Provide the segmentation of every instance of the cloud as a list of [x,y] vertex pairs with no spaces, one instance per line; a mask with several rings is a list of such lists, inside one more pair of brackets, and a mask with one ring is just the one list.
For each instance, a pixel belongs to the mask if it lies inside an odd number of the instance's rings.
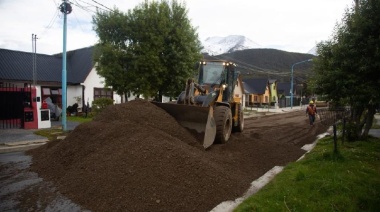
[[[196,27],[201,40],[214,36],[243,35],[263,46],[280,46],[282,50],[297,52],[308,52],[317,42],[328,39],[332,33],[335,25],[343,16],[345,8],[352,6],[353,0],[292,0],[288,1],[280,0],[267,0],[263,1],[255,0],[188,0],[179,2],[185,3],[188,10],[188,16],[192,24]],[[62,52],[63,47],[63,14],[57,10],[62,1],[58,0],[42,0],[38,1],[22,0],[0,0],[0,18],[2,22],[2,33],[0,33],[0,48],[24,51],[32,51],[31,34],[37,34],[37,52],[47,54]],[[67,51],[93,45],[97,40],[96,34],[92,29],[92,17],[97,8],[105,8],[91,0],[72,0],[73,12],[67,16]],[[124,12],[143,2],[143,0],[96,0],[101,4],[109,8],[115,7]]]

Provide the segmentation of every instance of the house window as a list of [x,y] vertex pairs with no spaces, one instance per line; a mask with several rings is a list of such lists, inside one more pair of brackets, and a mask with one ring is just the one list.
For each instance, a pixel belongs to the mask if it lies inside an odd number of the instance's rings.
[[51,93],[53,95],[60,95],[58,90],[53,90],[52,88]]
[[113,99],[113,91],[111,89],[105,88],[94,88],[94,100],[100,98],[108,98]]
[[58,105],[61,109],[62,105],[62,95],[60,91],[62,89],[55,87],[43,87],[41,88],[42,92],[42,101],[46,100],[46,99],[50,98],[51,102],[56,105]]
[[258,100],[258,96],[254,96],[254,102],[257,102]]
[[48,96],[51,95],[50,90],[50,88],[44,88],[42,89],[43,93],[44,96]]
[[265,96],[265,103],[266,103],[270,102],[267,100],[269,100],[268,96]]
[[248,105],[252,105],[250,104],[254,101],[252,101],[252,98],[253,100],[252,95],[248,95]]

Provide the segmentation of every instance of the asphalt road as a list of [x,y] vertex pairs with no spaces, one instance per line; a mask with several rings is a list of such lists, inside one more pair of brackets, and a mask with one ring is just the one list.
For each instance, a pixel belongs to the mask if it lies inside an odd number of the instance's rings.
[[[78,211],[84,211],[77,205],[62,195],[56,192],[54,187],[48,183],[43,181],[36,173],[30,172],[28,170],[31,163],[31,157],[24,154],[24,151],[35,147],[44,144],[47,139],[45,137],[34,134],[37,129],[28,130],[22,129],[2,129],[0,132],[0,197],[0,211],[18,211],[20,207],[20,202],[29,202],[31,201],[36,202],[35,207],[27,209],[31,211],[61,211],[65,212]],[[73,130],[80,124],[76,122],[67,122],[67,130]],[[33,195],[29,198],[25,200],[25,195],[20,195],[20,192],[41,193],[37,196]],[[56,121],[52,121],[52,127],[58,127],[62,126],[61,122]],[[45,196],[44,201],[38,201],[41,195]],[[49,202],[46,202],[46,196],[51,197]]]

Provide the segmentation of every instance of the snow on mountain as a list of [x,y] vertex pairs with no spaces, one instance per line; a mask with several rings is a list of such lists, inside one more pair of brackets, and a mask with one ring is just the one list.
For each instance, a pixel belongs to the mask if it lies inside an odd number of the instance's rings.
[[252,41],[244,36],[238,35],[229,35],[231,36],[223,37],[217,37],[219,36],[211,37],[207,38],[203,43],[204,48],[203,48],[202,52],[204,53],[208,53],[210,55],[218,55],[226,53],[235,52],[233,51],[248,49],[260,48],[262,47],[258,44]]
[[317,47],[316,46],[314,47],[307,52],[309,54],[317,55]]

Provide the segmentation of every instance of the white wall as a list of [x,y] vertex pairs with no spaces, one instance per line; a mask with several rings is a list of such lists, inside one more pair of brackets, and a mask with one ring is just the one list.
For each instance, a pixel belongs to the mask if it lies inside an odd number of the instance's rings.
[[[93,68],[85,80],[81,85],[68,85],[67,88],[67,106],[73,105],[73,104],[77,103],[76,99],[73,97],[81,97],[82,99],[78,105],[79,108],[84,107],[81,104],[83,100],[86,105],[88,101],[91,107],[94,95],[94,88],[104,88],[104,78],[98,75],[95,68]],[[114,103],[117,104],[122,102],[122,97],[114,92],[113,97],[114,99]],[[41,86],[45,86],[45,85],[35,85],[38,90],[37,96],[42,97],[41,90]],[[16,82],[12,84],[14,84],[21,89],[24,85],[24,83],[18,83]],[[128,96],[128,101],[133,100],[137,97],[133,95],[132,94],[129,98]],[[83,91],[82,91],[84,88],[84,98],[82,95]],[[61,88],[60,83],[57,88]],[[51,87],[51,85],[47,85],[46,86]]]
[[243,94],[243,90],[241,80],[238,79],[234,89],[235,96],[233,97],[237,97],[241,98],[241,104],[244,109],[245,107],[245,101],[244,101],[245,99]]
[[[74,86],[68,85],[67,88],[67,106],[70,106],[78,102],[76,100],[74,97],[81,97],[82,99],[82,86],[80,85]],[[78,104],[78,107],[81,108],[82,108],[82,102],[81,100]]]
[[[90,105],[90,108],[93,100],[94,92],[94,88],[103,88],[104,86],[104,78],[98,75],[95,68],[93,68],[90,72],[86,79],[82,85],[86,86],[85,87],[84,97],[85,103],[86,105],[88,101]],[[122,102],[122,97],[114,92],[113,96],[114,100],[114,103],[117,104]],[[135,96],[131,95],[132,96],[128,97],[128,101],[130,100],[134,100],[135,98]]]

